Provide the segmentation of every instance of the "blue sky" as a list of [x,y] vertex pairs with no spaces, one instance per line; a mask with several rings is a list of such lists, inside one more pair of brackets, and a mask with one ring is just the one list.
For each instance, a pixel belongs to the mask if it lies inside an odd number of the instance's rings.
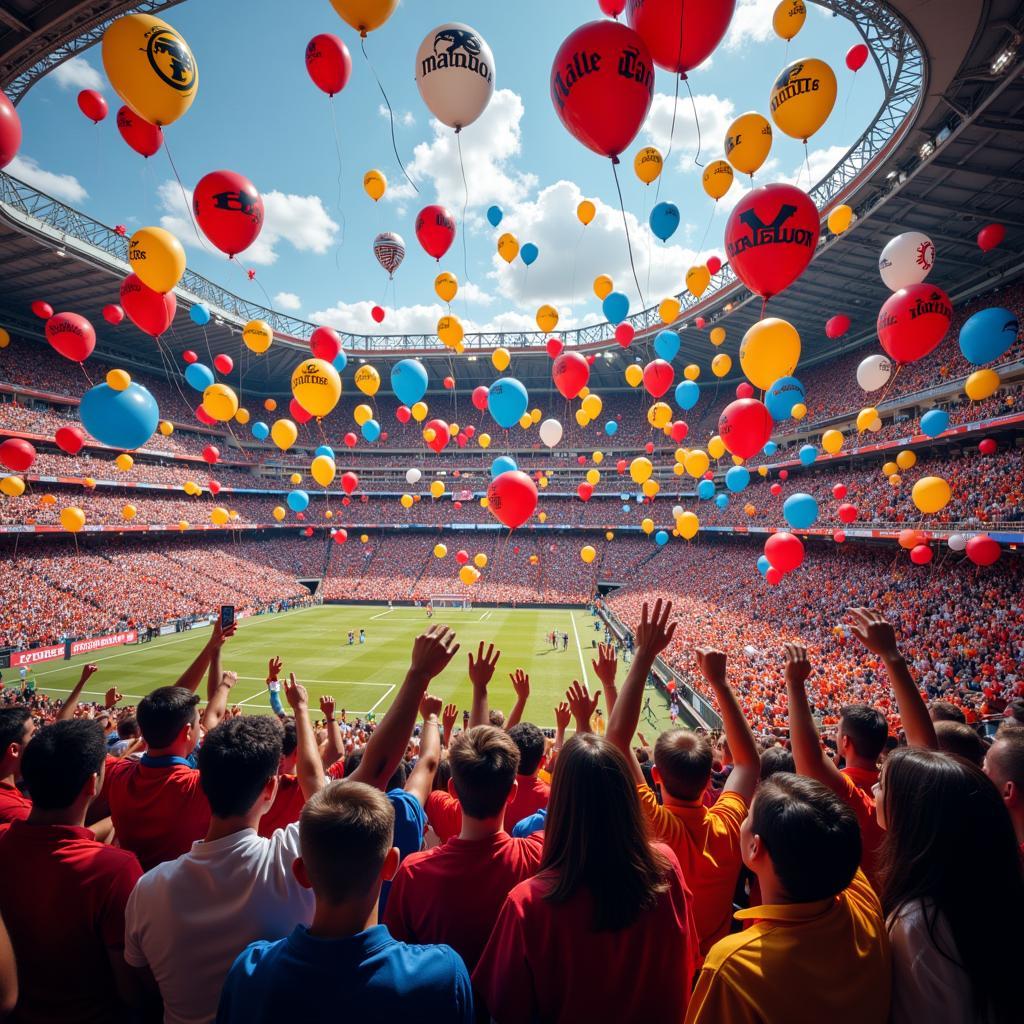
[[[469,328],[533,330],[536,307],[549,302],[561,311],[561,328],[602,318],[590,281],[607,272],[637,305],[610,164],[579,144],[560,126],[547,92],[551,60],[563,38],[579,24],[601,16],[595,0],[521,0],[513,5],[475,0],[404,0],[389,22],[367,39],[367,51],[396,111],[398,149],[421,192],[411,193],[395,161],[380,95],[356,36],[325,0],[285,4],[275,0],[193,0],[169,11],[166,19],[188,39],[202,74],[199,93],[188,115],[164,132],[186,190],[212,169],[231,169],[249,177],[266,198],[268,216],[262,237],[240,261],[256,270],[259,285],[196,242],[165,152],[145,161],[126,147],[116,129],[117,96],[104,80],[98,47],[39,82],[18,107],[25,132],[21,155],[7,171],[111,224],[168,226],[185,242],[190,267],[254,301],[263,302],[263,288],[281,310],[358,333],[431,331],[445,308],[432,289],[441,268],[455,273],[463,286],[452,308]],[[775,0],[739,0],[730,33],[708,63],[690,73],[703,135],[702,163],[721,156],[724,129],[735,116],[749,109],[767,113],[770,84],[786,61],[813,55],[832,64],[840,84],[833,116],[810,144],[810,163],[816,181],[859,135],[881,102],[881,85],[872,61],[854,77],[844,66],[845,52],[860,39],[851,24],[811,4],[803,30],[788,46],[770,30]],[[663,174],[660,197],[680,206],[683,225],[667,245],[653,240],[646,223],[656,186],[644,187],[632,173],[632,153],[645,144],[667,149],[674,79],[659,70],[651,115],[619,167],[635,255],[648,304],[681,289],[686,268],[711,253],[721,254],[726,212],[742,193],[738,179],[708,226],[713,204],[701,189],[693,112],[684,90],[678,111],[672,157]],[[420,207],[442,201],[461,219],[464,192],[452,132],[432,120],[413,82],[413,57],[426,32],[445,21],[466,21],[487,38],[495,57],[496,91],[488,111],[461,135],[470,189],[464,264],[461,236],[439,266],[419,248],[412,225]],[[320,31],[337,33],[353,53],[353,79],[334,103],[341,148],[341,182],[329,100],[308,80],[303,59],[306,42]],[[756,181],[796,180],[804,161],[803,145],[776,132],[772,153]],[[379,230],[395,230],[404,237],[408,253],[391,289],[371,252],[372,239]],[[496,237],[504,229],[538,245],[541,255],[528,271],[518,260],[509,267],[495,254]],[[84,119],[74,100],[82,87],[101,88],[112,112],[99,127]],[[390,192],[376,206],[361,190],[362,175],[373,166],[387,174]],[[597,202],[599,214],[583,235],[574,210],[582,196]],[[506,219],[496,232],[483,216],[492,202],[502,206]],[[388,310],[383,325],[375,325],[368,312],[378,302]]]

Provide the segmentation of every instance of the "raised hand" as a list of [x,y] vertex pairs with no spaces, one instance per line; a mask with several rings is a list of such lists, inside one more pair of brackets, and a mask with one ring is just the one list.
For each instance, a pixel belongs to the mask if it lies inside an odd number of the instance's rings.
[[668,624],[672,608],[671,600],[663,602],[659,597],[655,603],[653,612],[649,612],[648,604],[644,601],[641,621],[636,630],[636,639],[637,657],[642,656],[653,661],[670,643],[675,633],[676,623]]
[[721,686],[725,684],[726,678],[727,655],[718,649],[707,647],[694,649],[699,670],[709,684]]
[[80,678],[80,685],[86,683],[98,670],[98,665],[94,663],[86,663],[82,668]]
[[492,677],[501,654],[500,650],[495,650],[493,643],[488,645],[486,655],[484,649],[484,642],[480,641],[475,661],[471,651],[468,656],[468,673],[474,688],[486,688]]
[[510,673],[510,677],[514,691],[518,700],[525,702],[529,696],[530,692],[530,685],[529,676],[521,669],[516,669],[515,673]]
[[233,687],[237,681],[238,675],[233,671],[224,671],[221,675],[221,684],[229,689]]
[[853,621],[850,625],[851,631],[869,651],[884,659],[899,657],[899,650],[894,627],[876,610],[862,607],[852,607],[847,610]]
[[287,681],[285,681],[283,686],[289,706],[297,713],[301,711],[305,711],[308,707],[308,693],[305,687],[296,681],[294,673],[290,673]]
[[562,701],[554,708],[556,727],[559,732],[564,732],[568,726],[571,719],[572,712],[569,703]]
[[806,648],[796,643],[786,643],[784,649],[785,675],[787,682],[796,685],[803,685],[810,673],[812,667],[808,657]]
[[410,665],[410,672],[429,681],[439,675],[450,662],[459,649],[459,645],[455,641],[457,636],[447,626],[435,625],[419,636],[414,641]]
[[575,679],[566,694],[566,699],[576,723],[577,732],[589,732],[591,719],[598,704],[601,691],[596,691],[592,698],[586,685]]
[[592,666],[597,676],[605,687],[614,686],[617,670],[617,650],[613,645],[601,643],[599,647],[599,655],[597,660],[592,660]]
[[281,657],[275,656],[270,658],[268,664],[268,681],[276,681],[279,677],[282,665]]
[[329,721],[334,718],[336,702],[332,696],[322,695],[319,699],[319,707],[324,718]]
[[425,721],[432,716],[439,717],[442,710],[443,702],[441,698],[426,693],[421,700],[420,705],[420,714]]
[[450,703],[444,706],[442,716],[442,721],[446,734],[453,729],[458,717],[458,708],[454,703]]
[[105,696],[104,706],[107,710],[114,708],[119,701],[123,699],[121,694],[117,689],[115,685],[106,691]]
[[222,627],[220,616],[218,615],[214,618],[213,631],[209,642],[209,646],[218,648],[222,646],[226,640],[233,636],[237,628],[237,622],[233,622],[226,627]]

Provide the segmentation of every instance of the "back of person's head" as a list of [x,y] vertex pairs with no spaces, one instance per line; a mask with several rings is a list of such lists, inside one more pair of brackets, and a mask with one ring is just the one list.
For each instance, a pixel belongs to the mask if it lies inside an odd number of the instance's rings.
[[[385,788],[386,792],[396,789],[404,789],[407,779],[407,772],[404,762],[399,761]],[[352,752],[345,757],[343,777],[349,778],[353,775],[361,763],[363,756],[363,749]]]
[[386,858],[393,846],[394,812],[391,802],[383,792],[365,784],[349,780],[340,780],[325,787],[306,802],[300,815],[300,851],[305,872],[318,899],[333,905],[341,904],[375,890]]
[[508,735],[519,751],[519,774],[526,776],[533,776],[538,770],[545,752],[545,741],[543,733],[536,725],[526,722],[520,722],[508,730]]
[[[931,938],[944,956],[963,967],[970,978],[977,1019],[996,1021],[1018,1019],[1016,982],[992,953],[993,915],[1008,923],[1024,917],[1024,889],[1018,848],[1010,815],[995,785],[978,767],[961,757],[910,746],[895,752],[885,762],[879,796],[886,833],[881,852],[880,875],[883,906],[887,914],[897,913],[909,904],[921,900],[934,921],[941,915],[948,926],[955,948],[945,948],[937,929],[929,928]],[[996,902],[979,899],[976,889],[965,881],[964,871],[973,869],[983,872],[985,889]]]
[[448,752],[444,751],[439,762],[437,771],[434,778],[432,789],[437,791],[448,792],[448,784],[451,778],[451,767]]
[[92,775],[102,775],[106,754],[106,744],[102,728],[97,722],[86,719],[71,719],[49,725],[38,731],[26,748],[22,760],[22,774],[35,808],[44,811],[57,811],[69,808],[77,800]]
[[1000,726],[992,744],[985,756],[984,767],[985,772],[1001,792],[1005,800],[1009,795],[1007,788],[1009,784],[1013,786],[1016,798],[1024,807],[1024,726],[1008,721]]
[[860,828],[853,811],[829,789],[817,781],[795,774],[779,773],[760,785],[755,795],[748,824],[749,831],[759,838],[770,858],[776,877],[788,897],[795,902],[811,902],[835,896],[849,885],[860,863],[862,852]]
[[163,749],[175,742],[182,730],[188,725],[196,723],[199,699],[198,695],[182,687],[166,686],[154,690],[140,701],[137,711],[137,718],[143,737],[150,748]]
[[24,742],[26,729],[31,717],[31,712],[28,706],[18,704],[0,709],[0,758],[6,755],[9,747],[14,744],[20,744]]
[[635,784],[623,754],[604,738],[591,734],[577,734],[562,748],[556,764],[546,822],[544,851],[540,870],[552,872],[552,881],[544,898],[556,903],[567,901],[582,885],[589,890],[593,906],[592,928],[597,931],[618,931],[632,923],[642,912],[652,908],[667,887],[668,862],[650,846]]
[[287,758],[297,750],[297,729],[293,718],[285,718],[282,722],[283,727],[282,742],[282,757]]
[[953,722],[966,723],[966,717],[963,711],[951,702],[944,700],[935,700],[929,703],[928,708],[929,716],[933,722],[948,721]]
[[139,733],[139,728],[137,720],[134,716],[126,716],[119,721],[117,727],[117,732],[120,739],[132,739],[138,737]]
[[491,818],[500,812],[506,805],[520,766],[520,752],[509,733],[491,726],[476,726],[457,735],[452,741],[449,752],[449,761],[453,788],[465,815],[478,819]]
[[863,704],[843,705],[840,715],[839,733],[848,738],[856,756],[873,761],[877,761],[885,745],[888,729],[885,717],[879,709]]
[[499,709],[489,709],[488,720],[488,724],[499,728],[503,728],[505,723],[505,717],[504,712]]
[[282,751],[282,730],[279,722],[271,716],[242,716],[224,720],[206,736],[197,756],[201,785],[215,817],[228,818],[246,814],[258,800],[268,781],[277,775]]
[[761,754],[760,771],[760,779],[763,781],[779,773],[795,773],[795,762],[791,750],[775,745],[768,748]]
[[1012,719],[1019,723],[1024,724],[1024,700],[1020,699],[1015,699],[1008,704],[1005,710],[1005,715],[1008,719]]
[[983,740],[973,728],[961,722],[950,720],[937,720],[934,725],[939,751],[960,756],[981,768],[987,747]]
[[690,801],[699,799],[710,781],[714,757],[713,747],[709,736],[685,729],[674,729],[660,734],[655,744],[654,764],[659,774],[663,790],[675,799]]

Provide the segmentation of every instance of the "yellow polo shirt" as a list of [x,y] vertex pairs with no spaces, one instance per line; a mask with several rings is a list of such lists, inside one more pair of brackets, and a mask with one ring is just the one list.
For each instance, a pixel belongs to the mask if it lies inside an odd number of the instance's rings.
[[688,1024],[886,1024],[889,1014],[891,982],[890,950],[880,901],[860,869],[847,889],[836,897],[809,903],[759,906],[738,912],[735,918],[752,923],[743,931],[726,937],[715,944],[706,957],[685,1017]]

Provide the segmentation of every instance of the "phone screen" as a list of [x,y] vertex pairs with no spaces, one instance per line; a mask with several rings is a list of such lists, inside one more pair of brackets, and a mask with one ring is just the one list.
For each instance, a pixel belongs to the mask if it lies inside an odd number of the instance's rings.
[[235,619],[235,607],[231,605],[221,605],[220,618],[222,629],[226,628],[234,623]]

